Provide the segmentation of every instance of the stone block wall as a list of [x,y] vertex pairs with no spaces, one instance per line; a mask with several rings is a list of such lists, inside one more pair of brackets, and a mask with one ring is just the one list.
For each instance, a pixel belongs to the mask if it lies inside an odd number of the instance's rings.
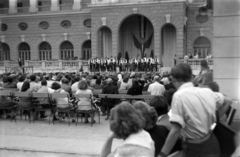
[[161,31],[162,27],[166,24],[166,14],[171,14],[170,23],[176,28],[177,34],[177,55],[183,55],[184,48],[183,39],[183,31],[185,15],[186,6],[185,2],[173,2],[171,3],[156,3],[142,4],[126,5],[118,6],[120,5],[111,6],[93,7],[91,15],[92,22],[92,26],[91,30],[92,34],[91,38],[92,40],[92,52],[93,56],[98,56],[97,44],[98,36],[98,31],[103,27],[102,18],[106,18],[106,24],[105,26],[109,28],[112,32],[112,56],[117,56],[118,50],[119,30],[122,22],[128,17],[135,14],[133,10],[137,10],[136,13],[144,16],[149,19],[153,26],[154,30],[154,51],[156,56],[161,57]]
[[204,37],[208,39],[210,41],[211,45],[211,53],[212,55],[213,43],[213,16],[210,9],[207,14],[209,18],[207,22],[203,23],[199,23],[196,19],[197,15],[199,15],[199,11],[198,13],[199,7],[189,7],[187,11],[187,18],[186,33],[187,33],[186,38],[187,43],[186,47],[187,49],[185,54],[193,54],[194,56],[194,51],[193,47],[195,40],[202,36],[200,34],[200,29],[202,29],[203,35],[202,37]]
[[[15,61],[18,57],[18,47],[22,40],[21,35],[25,35],[24,41],[29,44],[31,51],[31,60],[39,60],[39,46],[41,42],[43,42],[42,34],[46,34],[45,40],[51,45],[52,51],[52,59],[60,59],[60,47],[61,43],[65,41],[64,33],[67,33],[67,40],[73,44],[74,48],[74,56],[81,58],[82,54],[82,45],[88,38],[86,32],[90,32],[92,30],[83,25],[84,20],[91,18],[90,13],[80,14],[82,13],[74,13],[70,14],[66,14],[44,15],[36,15],[18,16],[8,17],[2,19],[2,23],[8,24],[8,30],[3,32],[1,31],[1,36],[5,36],[5,40],[4,42],[8,44],[10,48],[11,54],[10,59]],[[71,21],[71,28],[66,29],[61,26],[61,22],[64,20],[68,20]],[[28,25],[28,29],[24,31],[20,30],[18,26],[20,22],[26,22]],[[39,23],[46,20],[49,24],[49,28],[45,30],[39,27]]]

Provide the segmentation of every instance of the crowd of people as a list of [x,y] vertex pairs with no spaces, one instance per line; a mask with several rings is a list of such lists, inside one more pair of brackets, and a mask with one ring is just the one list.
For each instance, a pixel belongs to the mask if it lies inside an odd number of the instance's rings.
[[[152,95],[156,96],[147,103],[142,100],[138,100],[131,102],[115,99],[105,100],[110,105],[111,111],[109,120],[111,133],[103,146],[101,153],[101,157],[114,156],[129,156],[164,157],[178,150],[182,150],[182,155],[189,157],[195,157],[220,156],[220,151],[219,144],[211,129],[212,125],[216,122],[216,110],[220,117],[224,117],[227,110],[232,103],[230,99],[219,92],[219,87],[216,82],[213,82],[212,75],[212,71],[208,68],[207,61],[203,60],[201,63],[201,71],[198,76],[193,76],[191,68],[188,64],[179,64],[173,67],[170,72],[156,73],[119,72],[118,74],[112,74],[108,72],[98,73],[91,75],[87,72],[79,73],[51,73],[21,74],[4,74],[0,76],[0,82],[1,88],[6,89],[10,88],[15,89],[21,92],[62,93],[91,94],[95,90],[101,89],[103,94],[119,94],[119,90],[124,90],[127,94],[134,95],[141,95],[143,91],[148,91]],[[89,99],[81,98],[77,104],[77,108],[85,110],[89,110],[90,103]],[[111,150],[112,142],[114,138],[120,139],[124,140],[123,144],[114,151]],[[68,107],[65,98],[60,98],[56,101],[57,107],[62,108]],[[102,116],[108,114],[104,100],[96,105],[101,108]],[[1,97],[0,105],[14,105],[7,97]],[[31,105],[30,100],[25,99],[18,101],[24,105]],[[56,113],[55,120],[60,119],[61,113]],[[88,119],[89,115],[85,114],[85,123],[88,123]],[[47,113],[41,113],[42,118],[47,117]],[[43,106],[49,102],[43,102]]]
[[106,58],[96,58],[98,57],[89,59],[88,63],[91,72],[100,72],[98,71],[104,72],[106,71],[115,72],[117,67],[119,67],[119,71],[158,71],[158,65],[160,65],[159,59],[156,56],[155,58],[151,57],[147,57],[139,58],[140,57],[127,59],[123,58],[115,59],[114,57]]

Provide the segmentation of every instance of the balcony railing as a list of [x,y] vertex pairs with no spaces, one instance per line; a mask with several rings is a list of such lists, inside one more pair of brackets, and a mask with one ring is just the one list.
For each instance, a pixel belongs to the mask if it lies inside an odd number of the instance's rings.
[[29,13],[29,7],[17,7],[19,8],[15,8],[17,9],[17,13],[23,13],[24,14],[25,13]]
[[[179,59],[178,61],[178,65],[180,63],[186,63],[190,65],[192,69],[200,69],[201,65],[200,67],[201,61],[202,60],[204,59],[186,59],[188,60],[184,59]],[[208,59],[207,61],[208,63],[208,67],[209,65],[210,69],[212,69],[213,63],[213,59]]]
[[95,5],[93,4],[110,4],[125,3],[135,3],[148,2],[161,1],[163,0],[92,0],[91,3],[91,4]]
[[9,12],[9,8],[0,8],[0,14],[8,14]]
[[60,6],[59,4],[59,8],[60,12],[62,10],[72,10],[73,8],[73,4],[61,4]]
[[44,12],[51,11],[51,6],[38,6],[37,9],[38,7],[38,12]]

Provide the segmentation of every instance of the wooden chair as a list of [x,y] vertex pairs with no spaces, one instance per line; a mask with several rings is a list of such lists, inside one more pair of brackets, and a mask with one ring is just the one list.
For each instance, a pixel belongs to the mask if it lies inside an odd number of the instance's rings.
[[[3,116],[5,114],[5,110],[9,110],[11,113],[11,117],[14,117],[16,123],[16,107],[18,106],[6,106],[0,105],[0,110],[3,110],[4,111]],[[13,103],[12,98],[12,91],[10,90],[1,90],[0,93],[0,97],[9,97],[10,98],[12,103]],[[11,118],[11,122],[12,120],[14,118]]]
[[[49,123],[50,125],[50,121],[53,114],[52,113],[52,104],[50,100],[49,94],[47,93],[32,93],[32,99],[34,107],[34,111],[33,116],[34,118],[37,113],[42,111],[47,112],[45,111],[50,111],[49,119]],[[48,105],[46,108],[42,108],[41,100],[42,102],[42,100],[46,100],[47,101],[46,104],[43,105]],[[33,122],[34,124],[34,120],[33,118]]]
[[[76,94],[74,95],[77,101],[76,102],[76,107],[79,99],[80,98],[88,98],[90,101],[91,105],[91,109],[89,110],[82,110],[76,109],[75,113],[76,121],[76,126],[78,122],[78,115],[81,114],[90,114],[91,116],[91,126],[92,126],[94,118],[95,113],[98,113],[99,121],[100,124],[100,112],[94,105],[93,98],[91,94]],[[82,119],[81,117],[81,121],[82,123]]]
[[[68,115],[69,122],[68,124],[70,127],[70,122],[71,124],[70,120],[71,114],[74,114],[74,106],[72,106],[70,101],[69,100],[70,100],[69,93],[51,93],[50,95],[50,99],[53,106],[52,109],[53,112],[52,113],[53,115],[57,112],[67,113]],[[68,106],[67,108],[58,108],[58,104],[56,103],[56,99],[60,99],[58,98],[67,98],[68,100],[68,101],[67,104],[62,104]],[[53,124],[55,124],[54,121],[53,119]]]
[[[32,116],[30,115],[33,115],[34,106],[32,104],[31,100],[32,98],[32,93],[30,92],[13,92],[13,97],[17,98],[15,97],[19,98],[17,110],[19,110],[21,113],[21,117],[22,119],[22,115],[23,111],[28,111],[29,113],[29,121],[31,124],[31,120]],[[29,103],[31,103],[29,106],[23,106],[23,102],[21,102],[21,99],[28,99],[29,97]],[[25,118],[26,120],[26,117]]]
[[235,115],[237,109],[233,108],[235,107],[229,106],[229,108],[226,114],[227,114],[227,125],[231,126],[233,119]]

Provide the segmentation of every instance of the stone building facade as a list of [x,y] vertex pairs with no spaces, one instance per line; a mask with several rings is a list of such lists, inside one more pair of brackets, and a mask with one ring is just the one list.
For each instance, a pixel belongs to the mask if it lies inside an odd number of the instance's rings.
[[[191,4],[186,0],[178,0],[166,1],[162,0],[156,1],[148,0],[150,1],[136,0],[129,1],[123,0],[113,1],[107,0],[103,1],[75,0],[71,3],[63,1],[51,0],[50,6],[38,6],[44,4],[45,0],[15,0],[16,5],[12,2],[0,4],[0,17],[2,25],[0,35],[0,39],[4,47],[9,47],[9,57],[5,56],[0,58],[2,60],[6,59],[15,60],[19,57],[25,57],[30,60],[39,60],[46,59],[55,60],[75,58],[84,59],[91,57],[103,57],[99,51],[101,47],[99,40],[99,31],[106,27],[111,33],[111,51],[109,56],[117,57],[120,49],[120,28],[123,22],[130,17],[135,15],[139,15],[146,18],[151,24],[153,28],[152,50],[155,56],[161,59],[165,54],[163,52],[163,28],[167,25],[173,26],[175,30],[175,44],[176,48],[168,57],[172,58],[176,55],[181,58],[186,54],[190,54],[194,55],[194,52],[198,52],[203,58],[208,53],[212,53],[213,28],[212,11],[208,10],[199,11],[206,2],[203,0],[196,0]],[[208,50],[204,48],[198,51],[194,49],[199,45],[203,47],[207,45],[201,44],[205,39],[209,41]],[[25,54],[25,48],[21,48],[21,43],[26,43],[30,47],[29,53]],[[47,42],[49,52],[45,54],[44,47],[40,48],[43,42]],[[61,45],[67,41],[73,46],[66,50]],[[85,54],[84,46],[85,48],[88,42],[87,48],[91,49]],[[18,6],[22,1],[25,6],[21,7]],[[197,20],[199,14],[205,16]],[[201,38],[197,45],[194,43]],[[23,54],[19,53],[23,50]],[[25,1],[29,1],[27,4]]]

